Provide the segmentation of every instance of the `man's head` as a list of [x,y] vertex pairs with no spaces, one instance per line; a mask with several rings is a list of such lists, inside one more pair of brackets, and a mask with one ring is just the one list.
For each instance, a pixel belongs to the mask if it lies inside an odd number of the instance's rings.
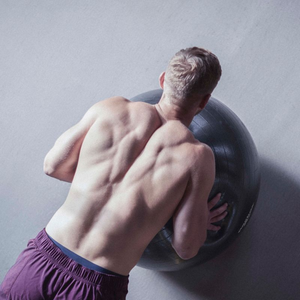
[[166,72],[162,74],[160,80],[162,88],[163,87],[165,95],[175,104],[180,106],[191,105],[190,100],[195,99],[209,99],[210,95],[216,86],[221,76],[221,67],[218,58],[211,52],[201,48],[194,47],[181,50],[171,59],[167,68]]

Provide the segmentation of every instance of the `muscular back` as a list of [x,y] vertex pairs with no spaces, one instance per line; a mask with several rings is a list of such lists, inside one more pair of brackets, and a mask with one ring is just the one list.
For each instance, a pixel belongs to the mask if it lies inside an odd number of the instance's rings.
[[94,106],[95,117],[82,142],[76,172],[67,199],[48,224],[47,231],[53,238],[71,250],[95,263],[113,271],[123,274],[127,274],[137,262],[147,245],[155,235],[176,212],[189,188],[201,146],[194,138],[187,128],[178,121],[166,121],[161,118],[155,106],[140,102],[130,102],[123,98],[113,98]]

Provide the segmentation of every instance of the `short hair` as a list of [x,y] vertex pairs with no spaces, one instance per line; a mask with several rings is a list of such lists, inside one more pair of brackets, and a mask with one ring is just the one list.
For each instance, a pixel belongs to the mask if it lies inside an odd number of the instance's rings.
[[192,96],[198,95],[204,96],[212,93],[218,82],[221,76],[222,70],[217,56],[205,49],[196,47],[183,49],[176,53],[169,63],[165,75],[165,79],[164,92],[173,98],[180,100],[184,100]]

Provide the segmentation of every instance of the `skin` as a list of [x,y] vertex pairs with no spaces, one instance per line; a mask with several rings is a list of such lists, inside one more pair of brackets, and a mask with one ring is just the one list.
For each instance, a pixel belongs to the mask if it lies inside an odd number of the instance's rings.
[[[61,135],[45,158],[44,169],[47,175],[72,183],[66,200],[54,215],[46,227],[47,233],[58,242],[75,253],[102,267],[122,275],[128,275],[131,269],[136,265],[147,245],[172,216],[174,224],[173,248],[182,259],[189,259],[196,255],[206,239],[207,230],[220,230],[213,223],[223,219],[226,215],[227,204],[213,211],[220,198],[218,194],[208,205],[207,200],[215,178],[214,156],[210,148],[196,140],[187,127],[192,120],[193,116],[204,108],[210,95],[198,99],[188,110],[171,104],[169,97],[164,94],[158,104],[153,106],[142,102],[131,102],[122,97],[113,97],[100,102],[91,107],[80,122]],[[163,73],[160,79],[162,88],[164,81]]]

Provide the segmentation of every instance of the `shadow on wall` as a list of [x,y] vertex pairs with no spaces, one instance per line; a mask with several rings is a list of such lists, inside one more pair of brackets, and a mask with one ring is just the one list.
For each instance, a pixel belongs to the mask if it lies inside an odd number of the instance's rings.
[[239,238],[227,249],[217,257],[207,263],[188,269],[176,272],[167,272],[161,273],[165,280],[174,282],[184,288],[190,293],[197,295],[199,299],[226,300],[264,300],[268,299],[277,300],[299,299],[300,289],[299,279],[300,275],[300,257],[299,253],[300,245],[299,235],[300,229],[299,215],[300,211],[300,183],[284,174],[281,170],[266,159],[261,159],[262,174],[260,195],[255,211],[249,224]]

